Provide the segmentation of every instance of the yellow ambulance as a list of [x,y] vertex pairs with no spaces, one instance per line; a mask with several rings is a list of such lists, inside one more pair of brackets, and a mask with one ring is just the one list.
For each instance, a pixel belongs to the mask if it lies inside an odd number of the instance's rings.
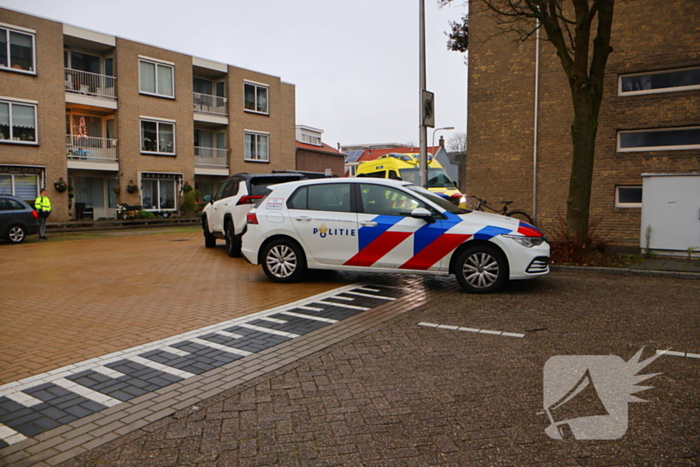
[[[362,177],[385,178],[408,181],[420,187],[420,174],[419,167],[420,157],[419,153],[389,153],[371,161],[360,162],[355,176]],[[455,184],[438,161],[429,153],[427,157],[428,163],[427,185],[428,190],[442,195],[454,204],[466,209],[467,205],[466,197],[457,189]]]

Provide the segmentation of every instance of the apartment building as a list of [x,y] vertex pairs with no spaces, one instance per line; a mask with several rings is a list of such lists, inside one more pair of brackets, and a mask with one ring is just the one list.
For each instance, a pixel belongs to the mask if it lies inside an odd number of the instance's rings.
[[[85,211],[96,219],[114,217],[117,204],[140,206],[146,211],[177,214],[185,184],[211,195],[230,173],[263,171],[295,169],[295,88],[278,77],[204,59],[14,11],[0,8],[0,193],[10,193],[32,201],[45,186],[53,203],[52,221],[66,221]],[[62,181],[70,188],[62,192],[56,184]]]
[[[611,53],[606,67],[604,98],[600,111],[591,201],[591,219],[599,235],[614,244],[640,245],[644,173],[681,174],[700,173],[700,12],[697,0],[641,0],[633,2],[616,2]],[[469,49],[467,191],[490,200],[515,200],[513,206],[535,212],[539,225],[549,234],[561,228],[566,211],[572,152],[570,130],[573,119],[571,96],[563,70],[552,44],[543,40],[538,45],[535,33],[525,42],[501,31],[490,13],[475,2],[470,4]],[[697,209],[692,216],[697,220]]]

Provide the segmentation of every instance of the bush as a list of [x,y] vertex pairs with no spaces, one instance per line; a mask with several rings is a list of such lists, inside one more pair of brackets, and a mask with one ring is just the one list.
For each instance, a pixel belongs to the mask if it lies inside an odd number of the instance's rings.
[[145,211],[141,210],[143,211],[139,211],[138,216],[141,219],[152,219],[156,218],[156,215],[154,213],[147,211]]
[[180,208],[182,215],[188,217],[194,217],[198,210],[200,210],[200,202],[201,194],[199,190],[190,190],[184,194],[182,202]]

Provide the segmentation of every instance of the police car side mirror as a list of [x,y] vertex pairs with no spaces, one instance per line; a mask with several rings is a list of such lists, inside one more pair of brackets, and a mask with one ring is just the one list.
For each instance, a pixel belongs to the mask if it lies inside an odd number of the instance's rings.
[[203,201],[208,204],[212,202],[212,195],[206,195],[202,197],[202,199]]
[[424,220],[425,222],[430,223],[435,223],[435,219],[433,218],[431,213],[427,209],[418,207],[420,208],[416,208],[411,211],[411,217]]

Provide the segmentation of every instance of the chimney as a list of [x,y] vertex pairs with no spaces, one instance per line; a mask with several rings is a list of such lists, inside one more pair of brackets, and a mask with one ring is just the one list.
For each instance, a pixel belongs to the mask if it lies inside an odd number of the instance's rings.
[[440,136],[439,143],[439,147],[444,149],[445,148],[445,144],[443,136]]

